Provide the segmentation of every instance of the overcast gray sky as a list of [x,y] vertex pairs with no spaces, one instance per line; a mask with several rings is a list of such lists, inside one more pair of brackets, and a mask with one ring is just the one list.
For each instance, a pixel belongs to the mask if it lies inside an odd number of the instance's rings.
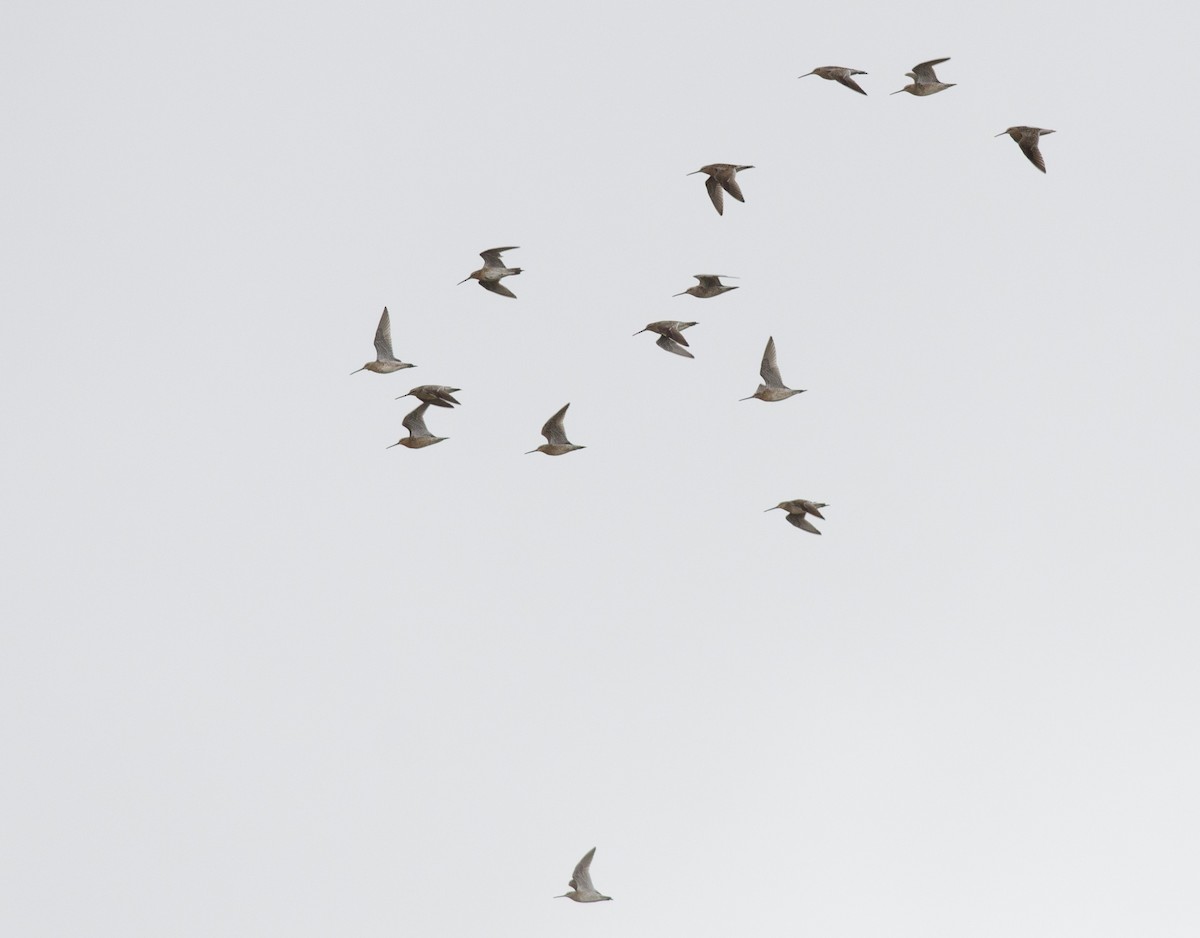
[[[1197,441],[1195,8],[1178,2],[1091,12],[1060,0],[970,5],[854,4],[524,4],[10,3],[3,16],[2,424],[5,445],[0,932],[21,936],[406,935],[584,938],[780,934],[854,938],[1193,936],[1198,933]],[[411,401],[392,400],[419,382],[459,386],[463,407],[427,416],[445,443],[419,452],[393,448]],[[511,244],[515,302],[463,284],[483,248]],[[393,375],[357,374],[386,303],[398,356],[419,366]],[[784,403],[747,402],[769,334],[788,384],[808,392]],[[694,169],[713,161],[755,164],[718,218]],[[694,362],[663,353],[638,328],[664,318],[689,319]],[[594,882],[614,903],[558,903],[575,861],[595,845]],[[527,456],[545,419],[569,400],[570,457]],[[817,538],[762,510],[797,496],[830,503]],[[943,56],[944,94],[889,97],[917,61]],[[1016,123],[1049,127],[1043,177],[1001,131]],[[736,275],[741,289],[713,300],[675,297],[700,271]],[[860,67],[867,98],[803,73],[821,64]]]

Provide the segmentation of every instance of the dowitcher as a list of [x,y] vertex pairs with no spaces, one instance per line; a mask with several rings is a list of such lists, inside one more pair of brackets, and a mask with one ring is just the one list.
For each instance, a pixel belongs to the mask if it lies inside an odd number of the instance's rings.
[[782,502],[772,508],[764,510],[768,511],[783,509],[787,514],[786,520],[794,526],[811,533],[820,535],[822,533],[806,519],[805,515],[810,514],[824,521],[824,516],[820,513],[821,508],[828,507],[827,503],[818,503],[803,499],[797,499]]
[[1041,172],[1046,173],[1045,163],[1039,147],[1039,138],[1043,135],[1054,133],[1054,130],[1025,126],[1014,126],[995,136],[1001,136],[1007,133],[1019,145],[1022,151],[1027,157]]
[[383,374],[391,373],[403,369],[415,367],[415,365],[403,362],[395,358],[392,349],[390,318],[388,309],[384,307],[377,329],[374,341],[377,354],[377,360],[366,364],[350,374],[365,370]]
[[633,335],[637,335],[648,330],[661,336],[656,342],[659,348],[690,359],[695,358],[685,347],[689,344],[681,332],[686,329],[697,324],[696,322],[668,321],[651,322],[643,329]]
[[955,83],[944,83],[939,81],[934,71],[933,66],[949,61],[949,56],[921,63],[914,67],[913,71],[904,74],[913,79],[913,83],[891,94],[906,92],[918,96],[925,96],[937,93],[954,86]]
[[460,284],[473,279],[477,280],[480,286],[494,293],[512,298],[517,296],[499,282],[505,277],[522,273],[522,268],[508,268],[501,259],[501,254],[510,250],[519,249],[515,246],[487,249],[480,254],[485,263],[483,267],[469,274]]
[[755,167],[751,165],[742,165],[718,163],[706,165],[688,175],[703,173],[707,174],[706,187],[713,204],[719,215],[723,215],[723,190],[740,202],[745,201],[735,177],[737,172]]
[[398,396],[396,401],[408,396],[413,396],[424,403],[436,406],[450,408],[459,403],[452,395],[462,389],[445,386],[431,385],[422,385],[412,389],[404,395]]
[[[542,435],[547,439],[547,443],[541,445],[534,450],[525,454],[530,454],[538,452],[553,456],[561,455],[586,447],[573,444],[567,439],[563,425],[566,412],[571,404],[567,403],[546,422],[541,431]],[[590,854],[584,859],[590,862]],[[593,900],[577,900],[581,901],[595,901]]]
[[762,381],[754,394],[741,400],[758,399],[769,402],[781,401],[798,394],[804,393],[804,389],[790,389],[784,385],[777,362],[775,343],[773,337],[769,337],[761,363],[760,374]]
[[856,92],[864,95],[868,94],[853,80],[852,75],[866,75],[864,71],[844,67],[827,66],[817,68],[799,78],[816,75],[824,79],[836,81]]
[[699,298],[710,298],[732,290],[738,289],[739,286],[725,285],[720,282],[720,278],[724,276],[728,279],[738,279],[727,275],[719,275],[704,274],[692,276],[700,282],[698,284],[672,296],[689,295]]
[[392,448],[396,446],[404,446],[411,449],[423,448],[440,442],[448,438],[439,437],[430,433],[424,422],[424,416],[430,405],[422,402],[418,407],[409,413],[404,419],[402,424],[409,432],[409,436],[386,448]]
[[581,903],[604,901],[611,901],[611,897],[602,895],[594,888],[590,875],[590,867],[596,848],[592,847],[583,857],[576,866],[569,884],[571,891],[555,898],[565,897]]

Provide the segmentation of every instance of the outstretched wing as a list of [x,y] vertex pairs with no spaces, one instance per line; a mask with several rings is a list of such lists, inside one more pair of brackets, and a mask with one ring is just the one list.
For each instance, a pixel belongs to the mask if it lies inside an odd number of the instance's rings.
[[913,75],[915,83],[936,83],[939,81],[934,71],[933,67],[950,60],[946,57],[927,61],[914,66]]
[[[655,342],[658,347],[667,351],[690,359],[694,359],[694,355],[676,341],[667,335],[663,335]],[[686,345],[686,341],[682,344]]]
[[706,180],[706,187],[711,200],[719,215],[723,215],[723,196],[721,184],[716,178],[709,176]]
[[1046,172],[1044,160],[1039,147],[1039,139],[1040,135],[1037,130],[1023,132],[1017,141],[1022,151],[1031,162],[1042,172]]
[[500,255],[504,252],[511,250],[518,249],[517,245],[487,249],[479,254],[483,258],[485,267],[507,267]]
[[737,181],[734,175],[730,174],[729,176],[721,179],[721,184],[726,192],[740,202],[745,201]]
[[590,876],[590,867],[596,848],[592,847],[584,856],[575,867],[569,886],[579,892],[584,893],[596,892]]
[[819,506],[815,503],[804,499],[803,504],[805,512],[814,516],[820,519],[825,520],[819,509]]
[[428,430],[424,421],[424,416],[429,406],[427,403],[422,403],[405,417],[403,421],[403,425],[409,432],[411,437],[427,437],[432,435]]
[[499,281],[479,280],[480,286],[489,291],[499,295],[511,298],[516,298],[516,295]]
[[804,513],[789,513],[786,520],[793,525],[801,529],[820,536],[821,532],[812,525],[806,518]]
[[681,331],[696,323],[685,323],[677,321],[665,321],[655,324],[660,327],[660,334],[664,337],[668,337],[681,345],[686,346],[690,345],[687,340],[683,335]]
[[392,346],[390,317],[388,309],[384,307],[376,332],[374,342],[378,361],[383,362],[397,361],[393,353]]
[[762,360],[760,370],[760,375],[764,384],[771,388],[785,388],[777,362],[776,349],[773,337],[769,337]]
[[[564,423],[565,414],[571,403],[567,403],[544,424],[541,432],[550,444],[562,444],[571,445],[565,434]],[[584,860],[590,863],[591,853]]]
[[847,87],[861,94],[866,95],[867,93],[848,75],[843,74],[836,77],[837,81]]

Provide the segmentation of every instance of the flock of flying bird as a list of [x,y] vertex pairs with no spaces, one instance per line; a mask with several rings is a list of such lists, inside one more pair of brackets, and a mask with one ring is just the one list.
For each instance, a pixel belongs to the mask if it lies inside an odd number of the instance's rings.
[[[413,396],[421,403],[402,420],[409,435],[390,445],[419,449],[447,440],[430,432],[424,420],[430,406],[450,408],[460,403],[453,395],[461,389],[439,385],[420,385],[396,399]],[[491,248],[480,253],[484,264],[459,283],[475,280],[483,289],[515,300],[516,296],[501,280],[523,273],[521,267],[509,267],[501,256],[517,246]],[[745,202],[736,174],[754,166],[714,162],[686,175],[705,173],[707,193],[719,216],[724,214],[724,193]],[[746,399],[780,402],[805,391],[785,386],[779,369],[774,339],[769,337],[760,366],[761,385]],[[376,360],[367,362],[361,369],[384,375],[415,366],[395,358],[392,347],[390,316],[385,306],[375,334]],[[659,336],[655,344],[666,352],[693,359],[684,331],[698,323],[672,320],[651,322],[635,335],[648,331]],[[569,402],[548,419],[540,431],[547,442],[527,452],[560,456],[586,447],[571,443],[563,426]],[[922,98],[956,86],[939,80],[933,67],[950,60],[941,58],[920,63],[905,75],[913,82],[891,94],[905,92]],[[1055,131],[1031,126],[1014,126],[995,136],[1009,135],[1039,171],[1047,172],[1039,146],[1040,137]],[[766,510],[784,509],[788,523],[813,534],[821,533],[806,517],[824,518],[820,510],[828,504],[802,499],[791,499]],[[583,902],[607,899],[592,888],[588,871],[594,848],[577,865],[568,898]],[[867,94],[852,76],[868,74],[861,70],[837,66],[822,66],[798,77],[816,76],[839,83],[860,94]],[[707,300],[738,288],[721,282],[724,275],[697,274],[698,284],[680,293]]]

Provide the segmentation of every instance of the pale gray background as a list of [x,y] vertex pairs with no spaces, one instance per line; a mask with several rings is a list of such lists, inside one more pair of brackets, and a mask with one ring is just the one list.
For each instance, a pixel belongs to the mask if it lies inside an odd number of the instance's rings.
[[[1078,3],[868,3],[849,4],[13,3],[2,22],[4,617],[0,932],[16,936],[752,936],[1195,936],[1197,909],[1197,424],[1195,18],[1190,3],[1094,7],[1081,22]],[[427,381],[462,387],[463,408],[428,416],[447,442],[427,451],[388,450],[411,403],[391,398]],[[746,202],[716,216],[693,169],[711,161],[743,161]],[[780,405],[747,402],[767,335],[775,335],[785,380],[809,393]],[[457,282],[501,244],[516,244],[515,302]],[[386,303],[407,373],[356,375]],[[568,434],[589,448],[566,459],[527,455],[545,418],[569,400]],[[596,844],[595,883],[616,901],[588,907],[557,900],[579,855]],[[659,318],[696,319],[689,362],[630,334]],[[794,496],[830,502],[818,539],[761,510]],[[944,95],[888,97],[918,60],[946,55]],[[1043,177],[999,131],[1023,123],[1051,127]],[[702,270],[741,276],[742,290],[717,299],[670,298]],[[802,73],[825,63],[864,68],[867,98]]]

